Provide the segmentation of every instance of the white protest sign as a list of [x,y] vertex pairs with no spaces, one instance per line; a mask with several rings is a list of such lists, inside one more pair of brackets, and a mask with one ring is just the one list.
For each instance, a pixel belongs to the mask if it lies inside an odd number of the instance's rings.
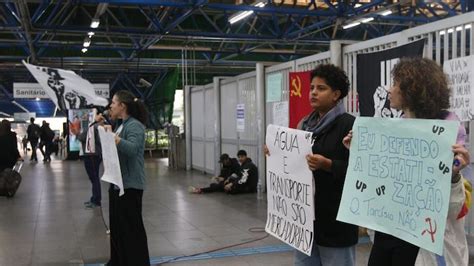
[[119,187],[120,191],[118,196],[122,196],[124,193],[124,189],[118,154],[115,142],[115,134],[111,132],[106,132],[103,127],[99,126],[98,129],[101,144],[102,152],[102,156],[104,167],[104,173],[100,179],[106,182],[111,183]]
[[270,156],[267,156],[267,170],[266,174],[268,207],[267,214],[266,232],[290,245],[300,251],[308,255],[311,254],[314,238],[314,209],[313,176],[307,165],[306,156],[312,153],[312,133],[273,125],[267,126],[266,144],[269,150]]
[[398,119],[357,117],[353,127],[353,136],[350,151],[349,163],[337,220],[362,226],[392,235],[427,250],[442,255],[444,235],[449,205],[453,159],[454,155],[451,146],[455,143],[459,122],[455,121],[416,119]]
[[449,87],[451,91],[450,102],[451,111],[455,112],[461,121],[469,121],[473,119],[474,113],[474,100],[472,91],[474,79],[474,56],[470,56],[449,60],[444,62],[443,70],[447,74]]

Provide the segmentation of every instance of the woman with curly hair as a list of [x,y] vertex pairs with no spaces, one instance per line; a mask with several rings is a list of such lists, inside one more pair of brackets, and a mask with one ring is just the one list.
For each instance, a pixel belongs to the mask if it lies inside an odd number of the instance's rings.
[[315,208],[314,239],[311,257],[296,250],[295,257],[295,265],[319,265],[350,266],[355,265],[355,246],[358,240],[358,226],[337,221],[336,218],[340,202],[348,164],[349,151],[342,145],[342,140],[352,128],[355,118],[351,115],[346,113],[342,99],[348,94],[349,82],[347,77],[343,70],[333,65],[319,65],[311,72],[311,87],[309,99],[313,112],[302,119],[298,125],[298,129],[313,132],[314,143],[312,149],[312,154],[307,156],[307,163],[312,172],[315,185]]
[[[443,257],[434,254],[393,236],[379,232],[375,233],[374,244],[369,259],[368,266],[383,265],[416,265],[437,265],[467,265],[468,259],[467,243],[464,231],[464,222],[462,218],[458,218],[465,200],[465,192],[460,172],[470,161],[469,154],[464,146],[466,134],[464,127],[460,126],[458,130],[457,143],[451,147],[458,163],[454,163],[452,167],[451,192],[445,236]],[[394,84],[391,89],[389,97],[391,107],[403,110],[404,118],[458,120],[457,116],[449,111],[449,90],[446,77],[441,68],[433,60],[418,58],[403,58],[392,70]],[[438,264],[441,259],[444,263]]]

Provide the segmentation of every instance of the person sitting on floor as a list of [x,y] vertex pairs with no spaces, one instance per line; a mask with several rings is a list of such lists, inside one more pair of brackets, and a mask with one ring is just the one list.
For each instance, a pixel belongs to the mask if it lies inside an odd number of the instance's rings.
[[240,170],[236,175],[232,175],[225,183],[224,189],[227,193],[232,194],[249,193],[253,193],[257,191],[258,175],[258,170],[256,166],[248,156],[245,150],[239,150],[237,154],[239,161],[241,165]]
[[192,187],[194,186],[189,187],[189,192],[197,194],[203,193],[220,192],[224,192],[224,184],[230,176],[234,174],[236,176],[240,171],[240,167],[239,163],[236,158],[230,158],[228,154],[225,153],[220,156],[219,164],[220,163],[222,164],[221,171],[219,176],[212,177],[213,183],[211,183],[209,187],[201,188]]

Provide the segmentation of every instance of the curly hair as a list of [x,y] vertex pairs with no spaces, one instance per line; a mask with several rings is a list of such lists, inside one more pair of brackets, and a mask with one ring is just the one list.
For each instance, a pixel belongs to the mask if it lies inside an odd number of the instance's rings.
[[398,85],[400,89],[402,100],[402,108],[406,108],[415,114],[415,118],[436,119],[440,119],[450,106],[449,100],[450,92],[447,82],[447,78],[441,67],[434,61],[423,58],[402,58],[398,64],[396,64],[392,72],[394,83]]
[[339,99],[343,99],[348,93],[350,84],[348,78],[346,74],[343,70],[336,66],[331,64],[323,64],[317,66],[311,73],[311,81],[316,77],[324,79],[327,84],[334,90],[341,90],[341,95]]

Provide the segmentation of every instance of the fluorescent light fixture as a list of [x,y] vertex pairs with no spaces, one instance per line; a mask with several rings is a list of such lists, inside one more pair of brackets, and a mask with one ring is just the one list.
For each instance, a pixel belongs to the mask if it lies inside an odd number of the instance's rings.
[[82,48],[81,52],[82,50],[82,53],[85,53],[89,50],[86,48]]
[[372,17],[368,17],[370,18],[365,18],[360,21],[363,23],[367,23],[374,20],[374,18]]
[[446,31],[444,29],[442,32],[441,30],[439,34],[442,35],[446,34]]
[[471,24],[467,24],[466,26],[465,24],[465,29],[471,29]]
[[88,36],[91,37],[95,35],[95,32],[88,32]]
[[0,116],[1,115],[8,117],[11,117],[11,115],[7,113],[3,112],[0,112]]
[[98,28],[99,24],[100,24],[100,20],[98,19],[92,19],[92,21],[90,27],[93,28]]
[[24,111],[28,113],[30,113],[30,111],[20,104],[14,100],[12,100],[11,103],[15,105]]
[[40,101],[40,98],[36,97],[38,98],[35,98],[36,101]]
[[357,21],[352,23],[351,23],[343,26],[343,29],[347,29],[357,26],[361,24],[362,23]]
[[253,13],[255,12],[252,10],[248,11],[245,11],[229,19],[230,24],[233,24],[249,16]]
[[[247,10],[249,11],[245,11],[236,13],[236,15],[230,18],[229,21],[230,24],[233,24],[249,16],[255,12],[252,10]],[[262,8],[265,7],[266,3],[264,2],[259,2],[255,4],[254,5],[254,6]]]
[[84,41],[83,46],[87,48],[88,47],[89,47],[91,43],[91,39],[90,38],[86,38]]
[[379,14],[382,16],[387,16],[393,13],[391,10],[387,10],[382,12]]
[[357,3],[357,5],[356,3],[354,7],[357,8],[361,7],[363,5],[359,3]]
[[449,33],[453,33],[454,31],[455,30],[451,28],[450,30],[449,28],[447,32]]

